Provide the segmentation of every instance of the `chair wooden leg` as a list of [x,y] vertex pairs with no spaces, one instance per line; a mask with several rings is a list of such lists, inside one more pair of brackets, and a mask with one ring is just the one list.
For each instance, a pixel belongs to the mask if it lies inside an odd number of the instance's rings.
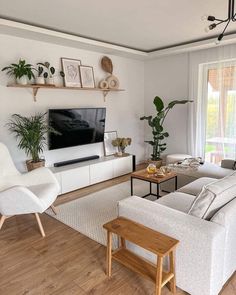
[[40,231],[41,235],[44,237],[45,237],[45,233],[43,227],[38,213],[35,213],[35,215]]
[[54,214],[57,215],[57,208],[53,205],[50,206]]
[[2,227],[5,220],[6,220],[7,216],[2,215],[0,221],[0,231]]

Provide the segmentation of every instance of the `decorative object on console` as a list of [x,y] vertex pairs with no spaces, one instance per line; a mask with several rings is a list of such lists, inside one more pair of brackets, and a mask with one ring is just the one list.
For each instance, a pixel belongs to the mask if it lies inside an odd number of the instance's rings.
[[65,58],[61,58],[62,67],[64,74],[64,80],[65,86],[70,87],[81,87],[81,80],[80,76],[79,67],[81,65],[81,61],[76,59]]
[[144,141],[151,145],[153,150],[151,156],[151,161],[157,161],[157,168],[161,167],[162,162],[161,155],[166,149],[166,143],[163,143],[163,140],[168,137],[169,137],[169,133],[164,131],[163,125],[166,117],[168,113],[175,105],[180,104],[185,104],[192,101],[186,100],[175,100],[171,101],[165,108],[163,100],[159,97],[157,95],[154,99],[153,104],[155,105],[156,111],[156,115],[155,117],[151,116],[144,116],[139,119],[142,120],[146,120],[148,121],[148,125],[150,126],[152,130],[153,140]]
[[36,78],[36,83],[37,85],[41,85],[45,84],[45,79],[43,75],[43,71],[44,71],[42,66],[38,66],[37,73],[38,71],[38,76]]
[[132,142],[131,138],[119,138],[117,137],[116,139],[112,140],[112,145],[116,147],[118,147],[118,151],[117,155],[120,156],[122,156],[125,152],[125,148],[129,145],[131,145],[131,140]]
[[[101,65],[103,70],[110,75],[106,78],[106,80],[108,84],[108,88],[111,89],[118,89],[119,87],[119,81],[117,77],[113,75],[113,66],[112,61],[109,57],[105,56],[104,56],[101,61]],[[99,83],[103,82],[103,79],[102,81]],[[99,85],[100,88],[100,83]]]
[[51,67],[49,62],[45,62],[43,63],[37,63],[37,65],[39,65],[45,68],[46,70],[45,74],[44,72],[44,77],[46,80],[46,84],[50,85],[54,85],[54,77],[53,77],[55,73],[55,69],[52,65]]
[[114,140],[117,138],[117,131],[109,131],[104,133],[104,152],[105,156],[110,156],[115,154],[118,153],[118,147],[113,145],[112,142]]
[[[211,30],[215,29],[217,26],[222,24],[225,23],[225,26],[222,32],[218,37],[216,41],[216,45],[217,43],[218,45],[223,38],[226,30],[231,21],[234,22],[236,21],[235,2],[235,0],[228,0],[228,14],[227,18],[223,19],[219,19],[214,16],[210,15],[204,15],[202,18],[203,21],[208,21],[213,22],[212,24],[206,27],[205,31],[208,32]],[[216,22],[216,23],[214,22],[215,20]]]
[[49,132],[60,134],[53,128],[47,125],[47,121],[45,117],[47,113],[40,113],[30,117],[25,117],[18,114],[13,114],[10,121],[7,125],[10,131],[14,133],[17,139],[19,139],[18,147],[23,150],[24,150],[27,156],[31,155],[31,160],[26,161],[28,171],[41,167],[45,165],[45,160],[41,159],[39,155],[43,150],[46,143],[46,137],[45,135]]
[[95,83],[94,76],[93,67],[89,66],[81,66],[79,67],[80,71],[80,74],[82,87],[87,88],[95,88]]
[[34,70],[35,70],[31,64],[27,64],[25,60],[21,59],[20,58],[18,64],[14,63],[13,63],[10,65],[3,68],[2,71],[7,71],[7,75],[12,76],[16,79],[16,83],[18,84],[25,85],[29,82],[27,81],[30,80],[33,78],[35,78],[33,71]]

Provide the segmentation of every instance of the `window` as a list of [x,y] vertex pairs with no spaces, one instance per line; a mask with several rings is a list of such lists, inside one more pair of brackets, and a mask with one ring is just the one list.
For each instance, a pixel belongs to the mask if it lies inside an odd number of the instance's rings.
[[215,64],[208,68],[207,81],[208,82],[207,93],[206,119],[205,142],[205,160],[214,163],[219,164],[223,158],[227,158],[236,159],[236,65],[223,66],[219,64]]

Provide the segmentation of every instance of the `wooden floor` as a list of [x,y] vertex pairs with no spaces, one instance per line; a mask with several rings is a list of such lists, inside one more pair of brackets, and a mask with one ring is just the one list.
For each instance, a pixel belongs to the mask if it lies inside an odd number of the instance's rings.
[[[86,237],[56,220],[44,214],[41,217],[46,233],[46,238],[42,238],[39,232],[33,215],[27,215],[9,218],[5,223],[0,233],[0,294],[3,295],[33,294],[38,295],[83,295],[87,294],[112,295],[143,295],[154,294],[154,284],[128,270],[117,263],[113,262],[113,267],[112,278],[108,279],[105,274],[105,247]],[[79,197],[105,187],[127,180],[127,176],[82,190],[78,192],[63,196],[58,201],[58,203],[64,202],[79,196]],[[227,284],[220,295],[236,295],[236,273]],[[171,294],[165,287],[161,295],[167,295]],[[181,295],[188,294],[178,289],[177,295]]]

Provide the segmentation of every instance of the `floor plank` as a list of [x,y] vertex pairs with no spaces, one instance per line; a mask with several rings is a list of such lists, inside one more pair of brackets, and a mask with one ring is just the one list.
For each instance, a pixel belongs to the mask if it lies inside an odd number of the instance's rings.
[[[113,261],[112,272],[112,278],[109,280],[105,274],[105,259],[106,251],[105,247],[79,233],[44,213],[41,217],[46,233],[46,237],[42,238],[39,232],[35,219],[33,215],[28,215],[13,217],[7,220],[0,233],[0,294],[7,295],[21,295],[25,294],[36,295],[86,295],[90,294],[101,295],[150,295],[154,293],[154,284],[148,281],[117,263]],[[62,203],[74,198],[107,187],[108,183],[104,183],[85,190],[75,192],[57,202]],[[236,274],[234,274],[220,294],[223,295],[232,295],[236,294]],[[126,181],[128,176],[115,179],[115,183]],[[169,295],[171,294],[167,288],[163,288],[162,295]],[[178,289],[177,295],[181,295],[188,294]],[[114,180],[108,184],[114,186]]]

